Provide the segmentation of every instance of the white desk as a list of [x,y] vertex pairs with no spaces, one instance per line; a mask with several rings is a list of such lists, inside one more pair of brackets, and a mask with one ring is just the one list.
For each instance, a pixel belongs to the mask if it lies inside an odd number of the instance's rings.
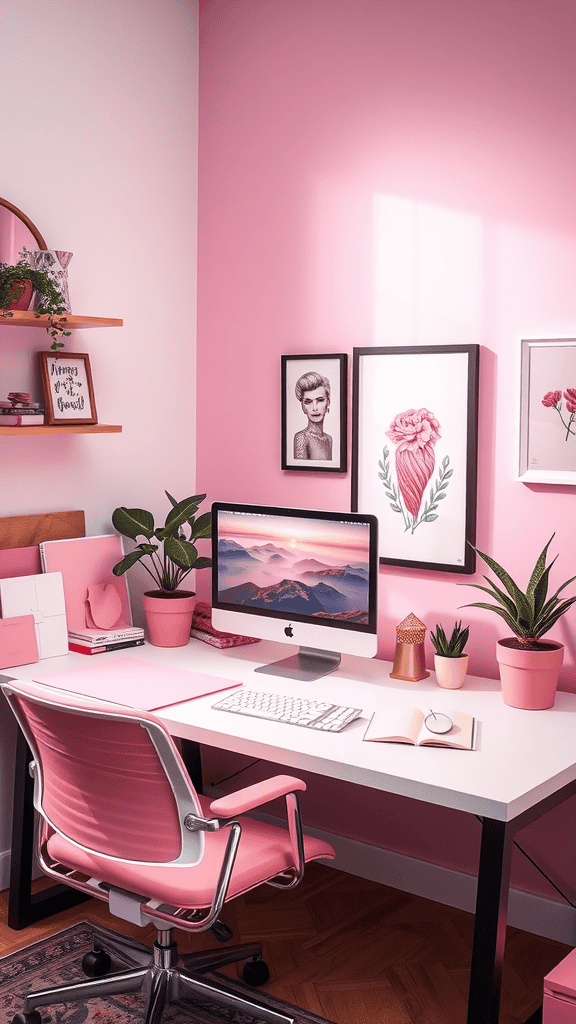
[[[194,640],[186,648],[164,649],[145,646],[112,655],[135,657],[241,681],[255,689],[299,694],[366,708],[366,716],[351,724],[342,734],[329,734],[216,711],[211,706],[217,698],[211,695],[156,712],[174,735],[199,743],[243,753],[311,772],[474,814],[483,819],[467,1024],[496,1024],[498,1017],[513,834],[576,791],[576,694],[558,693],[554,707],[548,711],[530,712],[509,708],[502,702],[498,681],[468,677],[462,691],[441,690],[433,677],[412,684],[389,679],[390,663],[343,657],[339,670],[317,681],[305,684],[275,676],[254,675],[253,668],[293,652],[287,645],[261,644],[220,651]],[[472,713],[478,720],[477,749],[472,752],[361,742],[368,715],[385,703],[402,703],[440,711],[454,709]],[[90,660],[77,654],[41,662],[42,673],[86,665]],[[34,678],[33,666],[5,671],[18,678]]]

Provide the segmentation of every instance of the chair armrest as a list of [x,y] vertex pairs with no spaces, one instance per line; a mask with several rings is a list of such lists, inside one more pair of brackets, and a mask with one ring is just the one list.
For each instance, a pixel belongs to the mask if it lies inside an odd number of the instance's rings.
[[300,779],[284,775],[279,775],[239,790],[231,794],[213,801],[210,805],[210,812],[219,817],[233,817],[277,798],[299,790],[306,790],[306,784]]

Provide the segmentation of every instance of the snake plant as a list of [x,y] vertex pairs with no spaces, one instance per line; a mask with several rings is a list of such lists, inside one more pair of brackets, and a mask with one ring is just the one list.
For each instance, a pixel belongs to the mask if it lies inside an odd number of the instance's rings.
[[553,534],[536,561],[525,592],[521,590],[501,565],[488,555],[475,548],[477,553],[494,573],[505,589],[500,589],[492,580],[484,576],[488,586],[473,583],[465,584],[483,591],[498,603],[478,602],[461,607],[478,607],[493,611],[504,619],[518,640],[525,643],[540,640],[569,609],[576,600],[576,596],[559,600],[559,594],[576,579],[576,575],[563,583],[550,598],[547,597],[550,571],[558,556],[546,565],[549,547],[555,534]]

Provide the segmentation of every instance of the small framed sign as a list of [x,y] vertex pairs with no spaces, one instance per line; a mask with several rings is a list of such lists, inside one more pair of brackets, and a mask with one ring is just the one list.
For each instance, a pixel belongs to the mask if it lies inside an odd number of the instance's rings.
[[45,424],[52,425],[94,424],[98,422],[94,397],[90,363],[88,354],[63,352],[41,351],[38,355],[40,376],[45,408]]
[[306,354],[302,355],[282,355],[281,360],[282,416],[282,470],[309,470],[329,472],[345,472],[347,467],[347,354]]

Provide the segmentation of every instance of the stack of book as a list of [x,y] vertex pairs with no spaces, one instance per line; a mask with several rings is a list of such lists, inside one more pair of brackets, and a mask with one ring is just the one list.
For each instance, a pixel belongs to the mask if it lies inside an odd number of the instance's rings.
[[68,646],[71,651],[82,654],[91,655],[144,645],[144,632],[143,628],[132,626],[124,628],[106,630],[82,629],[68,631]]
[[8,401],[0,401],[0,426],[24,426],[43,425],[45,410],[36,402],[31,402],[31,394],[21,392],[11,392],[8,396]]

